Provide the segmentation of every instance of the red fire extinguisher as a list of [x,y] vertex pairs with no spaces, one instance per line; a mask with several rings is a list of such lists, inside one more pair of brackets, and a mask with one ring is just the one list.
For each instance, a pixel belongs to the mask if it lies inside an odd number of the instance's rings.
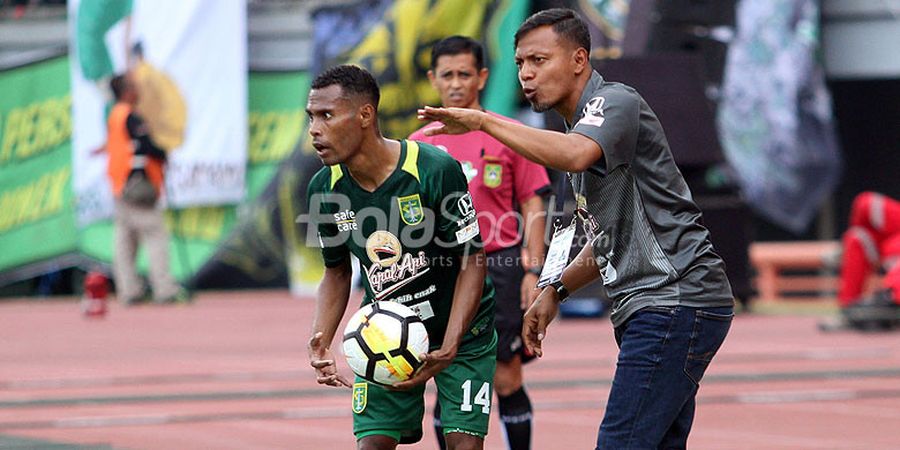
[[81,304],[83,313],[86,317],[97,318],[101,318],[105,316],[107,312],[108,281],[104,273],[93,271],[87,274],[84,283],[84,293]]

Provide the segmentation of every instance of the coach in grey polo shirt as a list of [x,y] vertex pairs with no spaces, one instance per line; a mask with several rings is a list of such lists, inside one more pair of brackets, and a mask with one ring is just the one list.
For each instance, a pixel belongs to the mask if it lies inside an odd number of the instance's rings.
[[607,293],[615,301],[611,318],[614,326],[621,326],[633,312],[648,306],[687,306],[692,307],[733,306],[733,298],[721,258],[714,252],[707,230],[700,224],[701,212],[691,198],[690,192],[673,159],[662,128],[653,111],[634,89],[623,84],[607,82],[593,70],[592,75],[581,96],[573,125],[567,120],[567,131],[586,136],[601,146],[602,156],[585,171],[570,174],[577,205],[582,216],[584,229],[591,243]]
[[733,298],[721,258],[715,253],[688,188],[674,162],[662,128],[654,113],[635,90],[623,84],[607,82],[589,66],[590,36],[585,22],[570,9],[550,9],[533,14],[516,32],[516,61],[523,93],[536,112],[555,110],[566,120],[568,132],[564,134],[497,120],[478,110],[425,107],[419,111],[420,119],[442,121],[443,126],[429,129],[425,134],[458,133],[479,130],[486,132],[529,159],[570,174],[581,220],[589,241],[562,273],[561,279],[543,290],[525,315],[523,337],[527,347],[540,356],[549,323],[556,317],[560,303],[572,292],[600,277],[614,304],[612,318],[619,351],[617,366],[597,440],[597,448],[685,448],[695,411],[695,399],[701,378],[726,337],[733,315]]

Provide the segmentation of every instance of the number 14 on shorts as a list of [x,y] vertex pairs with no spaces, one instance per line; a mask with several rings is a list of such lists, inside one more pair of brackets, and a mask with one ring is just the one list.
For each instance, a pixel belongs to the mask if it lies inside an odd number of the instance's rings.
[[472,380],[466,380],[462,385],[463,396],[460,408],[462,412],[471,412],[473,409],[473,404],[477,406],[481,406],[481,410],[483,414],[490,414],[491,394],[490,383],[484,382],[478,390],[476,394],[472,398]]

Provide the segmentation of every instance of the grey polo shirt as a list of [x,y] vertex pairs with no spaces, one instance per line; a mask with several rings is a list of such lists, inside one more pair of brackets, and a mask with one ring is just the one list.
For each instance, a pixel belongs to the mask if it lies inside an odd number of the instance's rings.
[[640,95],[631,87],[618,83],[607,82],[594,71],[581,96],[573,126],[567,122],[567,132],[581,134],[597,142],[602,150],[602,157],[584,172],[569,174],[585,231],[600,269],[603,283],[613,303],[611,319],[615,327],[621,325],[635,312],[647,306],[670,306],[709,307],[733,305],[733,297],[722,259],[715,252],[706,229],[701,223],[701,212],[692,199],[690,191],[674,161],[661,125],[654,113]]

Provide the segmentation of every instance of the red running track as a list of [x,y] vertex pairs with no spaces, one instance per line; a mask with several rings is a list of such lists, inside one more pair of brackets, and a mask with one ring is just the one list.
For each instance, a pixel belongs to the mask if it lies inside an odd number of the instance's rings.
[[[121,308],[114,305],[104,320],[84,320],[74,300],[0,301],[0,447],[24,439],[76,445],[105,445],[119,449],[352,449],[350,391],[317,386],[304,351],[314,302],[290,297],[286,291],[203,293],[191,306]],[[705,378],[698,399],[698,411],[689,445],[699,449],[899,449],[900,441],[900,334],[818,333],[815,316],[747,315],[737,317],[728,340]],[[526,383],[535,408],[534,449],[592,449],[617,354],[608,320],[560,320],[550,328],[544,358],[526,366]],[[504,449],[501,427],[493,415],[486,449]],[[434,449],[432,430],[428,426],[422,443],[401,448]]]

